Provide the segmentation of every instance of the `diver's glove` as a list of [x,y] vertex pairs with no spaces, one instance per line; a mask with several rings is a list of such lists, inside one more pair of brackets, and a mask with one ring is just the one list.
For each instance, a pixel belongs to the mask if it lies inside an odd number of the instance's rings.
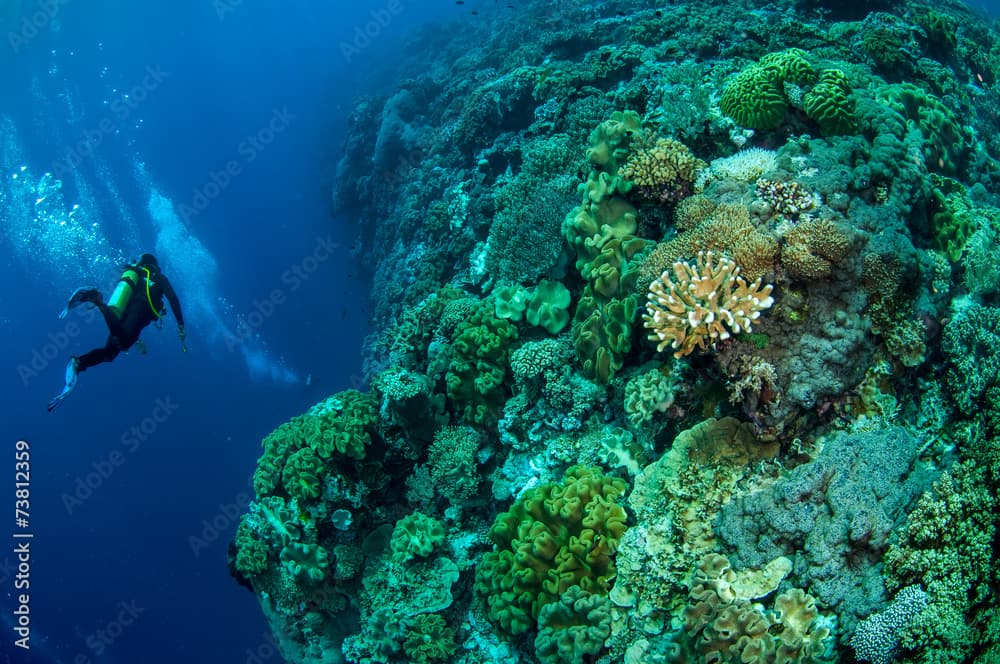
[[178,335],[182,345],[182,352],[187,352],[186,344],[185,343],[186,337],[186,333],[185,329],[183,325],[178,327]]

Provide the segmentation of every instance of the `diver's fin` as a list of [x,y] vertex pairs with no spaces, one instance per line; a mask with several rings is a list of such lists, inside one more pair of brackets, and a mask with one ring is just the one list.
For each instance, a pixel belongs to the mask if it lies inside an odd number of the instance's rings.
[[63,391],[49,402],[47,411],[52,412],[75,388],[79,371],[79,361],[77,357],[71,357],[67,365],[65,372],[65,385]]
[[101,299],[101,293],[95,288],[82,287],[75,290],[64,309],[59,315],[59,319],[64,319],[68,314],[70,309],[83,303],[88,302],[92,304]]

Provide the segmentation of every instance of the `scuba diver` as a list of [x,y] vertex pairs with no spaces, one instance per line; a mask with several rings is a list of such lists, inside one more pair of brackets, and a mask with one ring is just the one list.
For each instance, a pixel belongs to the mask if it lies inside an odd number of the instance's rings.
[[78,374],[95,365],[114,360],[121,351],[126,351],[138,342],[140,350],[145,352],[139,337],[142,330],[153,321],[161,322],[166,312],[163,301],[165,296],[176,319],[183,352],[187,350],[184,344],[186,336],[183,317],[179,301],[168,279],[160,270],[157,260],[152,254],[144,253],[135,265],[125,265],[119,282],[106,304],[101,294],[96,288],[79,288],[72,295],[59,318],[64,319],[73,307],[86,303],[94,305],[102,314],[110,333],[105,345],[94,349],[81,356],[71,356],[65,372],[65,386],[62,392],[48,403],[48,412],[54,410],[75,388]]

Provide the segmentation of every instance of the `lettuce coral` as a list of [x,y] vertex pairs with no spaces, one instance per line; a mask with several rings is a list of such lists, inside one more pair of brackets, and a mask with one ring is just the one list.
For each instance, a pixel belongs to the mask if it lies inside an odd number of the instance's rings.
[[541,609],[538,619],[539,630],[534,642],[537,657],[542,664],[583,664],[602,651],[605,640],[611,635],[611,602],[606,595],[588,593],[577,586],[572,586],[557,601],[546,605]]
[[517,337],[517,329],[506,320],[496,316],[486,307],[479,310],[469,319],[459,324],[455,331],[452,343],[452,355],[446,381],[448,395],[468,423],[483,424],[497,419],[505,398],[505,381],[507,377],[508,347]]
[[438,520],[419,512],[414,512],[399,520],[394,527],[390,543],[393,562],[404,563],[415,558],[423,558],[429,556],[444,540],[445,532],[443,524]]
[[627,528],[625,511],[615,501],[624,493],[626,485],[623,480],[604,476],[599,469],[574,466],[567,470],[563,482],[539,486],[527,491],[505,512],[499,515],[489,532],[495,550],[485,553],[477,570],[475,590],[486,599],[490,618],[509,634],[519,635],[535,626],[542,608],[560,600],[561,595],[575,585],[592,594],[607,595],[615,575],[614,557],[618,541]]

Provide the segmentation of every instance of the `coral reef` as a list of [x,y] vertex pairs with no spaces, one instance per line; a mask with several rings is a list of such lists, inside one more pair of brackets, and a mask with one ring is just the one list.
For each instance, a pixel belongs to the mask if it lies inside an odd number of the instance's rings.
[[458,3],[453,18],[422,26],[408,38],[400,79],[354,107],[334,186],[336,218],[355,222],[373,305],[360,385],[323,400],[266,434],[253,478],[255,497],[235,529],[228,562],[233,577],[256,594],[286,661],[371,663],[839,661],[951,662],[1000,660],[997,577],[1000,398],[998,224],[1000,220],[1000,52],[997,27],[958,3],[693,2],[528,2],[512,10],[503,3]]

